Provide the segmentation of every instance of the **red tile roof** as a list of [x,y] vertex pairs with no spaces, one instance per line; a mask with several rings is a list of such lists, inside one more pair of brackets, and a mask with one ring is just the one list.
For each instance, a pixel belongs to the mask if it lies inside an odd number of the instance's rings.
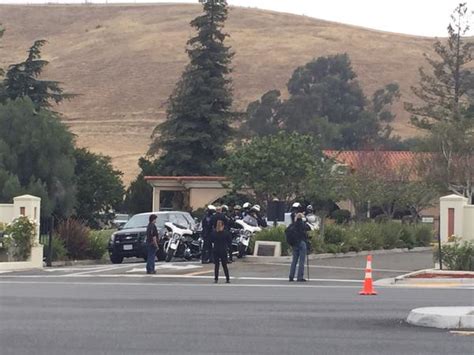
[[396,169],[405,166],[411,168],[415,168],[418,162],[419,158],[427,154],[408,151],[347,151],[325,150],[324,153],[327,157],[333,158],[336,162],[348,165],[353,169],[357,170],[358,167],[362,166],[371,161],[375,163],[378,162],[382,162],[384,168],[389,168]]
[[160,181],[168,180],[177,181],[223,181],[228,180],[228,178],[223,176],[146,176],[143,178],[147,181],[151,180]]

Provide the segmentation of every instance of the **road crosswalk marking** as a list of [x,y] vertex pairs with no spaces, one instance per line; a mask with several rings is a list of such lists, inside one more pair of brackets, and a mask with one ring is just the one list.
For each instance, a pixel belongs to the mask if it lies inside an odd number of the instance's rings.
[[[167,264],[159,264],[161,265],[156,265],[155,268],[157,270],[177,270],[177,271],[193,269],[199,269],[203,267],[199,265],[187,265]],[[138,268],[134,268],[130,270],[126,271],[127,273],[146,272],[146,268],[144,267],[140,267]]]

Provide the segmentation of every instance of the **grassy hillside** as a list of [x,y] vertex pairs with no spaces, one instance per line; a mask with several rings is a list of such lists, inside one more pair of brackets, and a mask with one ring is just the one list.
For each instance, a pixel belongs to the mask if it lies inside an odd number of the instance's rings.
[[[35,39],[47,39],[49,43],[44,50],[45,58],[51,62],[44,77],[61,80],[68,91],[79,94],[77,98],[58,107],[58,111],[64,113],[66,121],[77,136],[78,143],[91,149],[112,156],[115,165],[125,173],[124,181],[129,182],[137,172],[137,159],[146,152],[152,128],[164,117],[166,101],[186,63],[185,44],[192,32],[188,24],[200,11],[199,5],[165,5],[99,6],[82,5],[20,6],[0,5],[0,21],[7,29],[1,48],[0,64],[4,66],[24,58],[26,50]],[[231,36],[228,42],[236,52],[233,73],[236,107],[242,109],[251,101],[257,99],[267,90],[274,88],[283,90],[294,68],[318,56],[346,52],[351,56],[354,67],[367,94],[393,80],[400,84],[404,100],[411,98],[410,87],[418,82],[418,66],[425,65],[423,53],[430,52],[433,39],[375,31],[300,16],[243,8],[231,8],[226,30]],[[398,134],[405,136],[417,134],[408,123],[408,116],[400,103],[396,108],[398,116],[394,125]]]

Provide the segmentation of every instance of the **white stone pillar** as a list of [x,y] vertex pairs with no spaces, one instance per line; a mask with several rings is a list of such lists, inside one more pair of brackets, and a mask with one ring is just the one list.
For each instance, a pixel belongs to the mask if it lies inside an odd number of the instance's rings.
[[41,203],[41,199],[38,197],[30,195],[23,195],[14,198],[13,208],[14,210],[13,214],[13,218],[15,219],[21,216],[25,216],[34,221],[36,225],[36,230],[35,243],[38,244],[39,242],[40,223]]
[[[441,242],[444,243],[448,242],[449,234],[450,223],[453,223],[453,234],[457,237],[463,238],[464,207],[468,205],[468,199],[464,197],[452,194],[454,195],[445,196],[440,198],[440,232]],[[453,220],[450,222],[450,213],[452,216]]]
[[152,211],[154,212],[158,212],[160,209],[160,188],[153,186],[153,198]]

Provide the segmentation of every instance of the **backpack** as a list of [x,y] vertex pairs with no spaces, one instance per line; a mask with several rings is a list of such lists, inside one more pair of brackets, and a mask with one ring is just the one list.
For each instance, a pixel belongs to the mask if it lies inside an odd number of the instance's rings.
[[298,238],[297,232],[295,227],[294,224],[290,224],[286,229],[285,232],[286,240],[289,245],[293,247],[294,246],[297,244]]

